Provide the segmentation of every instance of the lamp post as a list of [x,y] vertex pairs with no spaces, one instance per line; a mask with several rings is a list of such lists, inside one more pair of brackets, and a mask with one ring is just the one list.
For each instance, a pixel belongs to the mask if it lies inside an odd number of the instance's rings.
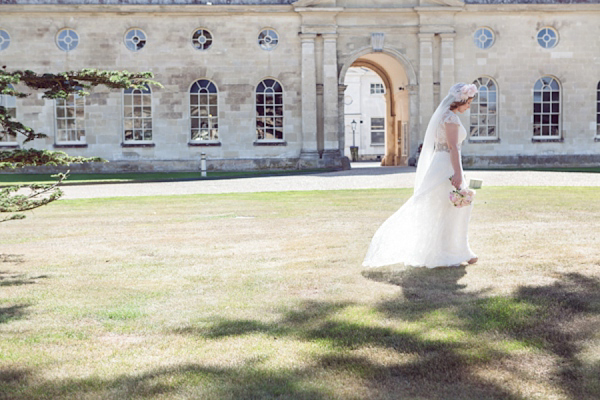
[[350,148],[351,154],[351,158],[353,162],[356,162],[358,158],[358,148],[355,144],[355,134],[357,123],[355,120],[352,120],[351,125],[352,130],[353,134],[353,144]]

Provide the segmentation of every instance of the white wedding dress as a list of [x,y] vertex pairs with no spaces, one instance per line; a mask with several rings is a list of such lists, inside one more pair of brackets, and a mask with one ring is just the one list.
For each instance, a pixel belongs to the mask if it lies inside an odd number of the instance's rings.
[[432,131],[428,143],[427,134],[424,143],[424,152],[426,146],[432,147],[431,151],[425,154],[425,159],[419,161],[419,168],[422,161],[427,164],[417,170],[417,180],[414,194],[401,208],[385,221],[375,233],[362,266],[373,267],[402,263],[406,265],[433,268],[441,266],[455,266],[477,256],[470,249],[467,235],[472,205],[460,208],[454,207],[449,198],[450,191],[454,189],[449,178],[454,174],[445,131],[446,122],[459,125],[458,147],[460,156],[460,143],[468,136],[457,115],[441,104],[433,117],[429,127]]

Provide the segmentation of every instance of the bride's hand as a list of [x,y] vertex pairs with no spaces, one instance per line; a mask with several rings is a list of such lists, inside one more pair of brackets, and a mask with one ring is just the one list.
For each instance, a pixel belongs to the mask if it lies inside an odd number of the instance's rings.
[[457,189],[461,189],[460,188],[462,185],[463,180],[461,175],[459,174],[454,174],[451,180],[451,184]]

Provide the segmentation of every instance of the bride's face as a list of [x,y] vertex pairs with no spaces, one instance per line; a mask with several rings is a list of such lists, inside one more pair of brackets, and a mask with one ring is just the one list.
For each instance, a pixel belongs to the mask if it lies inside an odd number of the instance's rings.
[[457,107],[456,109],[459,113],[463,113],[467,110],[470,109],[471,101],[472,103],[473,98],[469,98],[467,102],[464,104]]

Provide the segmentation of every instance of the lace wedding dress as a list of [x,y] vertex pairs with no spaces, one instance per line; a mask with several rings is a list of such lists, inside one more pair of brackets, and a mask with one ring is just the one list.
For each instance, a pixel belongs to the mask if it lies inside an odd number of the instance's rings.
[[416,176],[414,195],[396,212],[384,222],[374,235],[363,264],[367,268],[402,263],[408,266],[422,266],[430,268],[441,266],[454,266],[477,256],[470,249],[467,235],[472,205],[460,208],[454,207],[451,203],[448,196],[453,187],[449,179],[454,173],[450,157],[445,128],[446,123],[458,124],[459,128],[459,156],[461,143],[466,138],[467,134],[458,117],[449,107],[457,98],[456,90],[460,90],[464,84],[456,84],[433,115],[426,134]]

